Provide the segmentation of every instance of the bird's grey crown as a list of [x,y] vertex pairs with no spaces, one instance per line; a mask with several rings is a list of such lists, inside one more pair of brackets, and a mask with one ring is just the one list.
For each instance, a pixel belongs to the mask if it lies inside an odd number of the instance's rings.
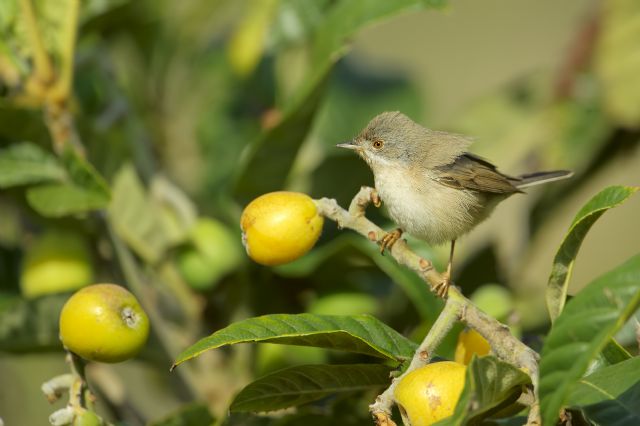
[[427,129],[400,112],[394,111],[392,112],[384,112],[374,117],[358,136],[357,139],[361,141],[369,141],[382,140],[385,144],[383,150],[376,154],[392,160],[413,163],[422,167],[431,168],[451,163],[460,155],[464,153],[471,142],[469,138],[459,135]]

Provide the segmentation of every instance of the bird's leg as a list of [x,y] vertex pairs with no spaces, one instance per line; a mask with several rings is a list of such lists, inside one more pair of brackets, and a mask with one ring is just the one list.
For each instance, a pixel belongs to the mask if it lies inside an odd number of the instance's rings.
[[443,279],[434,289],[436,293],[439,297],[443,298],[447,295],[449,287],[451,283],[451,276],[453,256],[454,255],[455,241],[457,240],[452,240],[451,242],[449,259],[446,271],[443,274]]
[[383,254],[385,249],[391,249],[394,243],[399,240],[403,234],[403,230],[399,228],[385,234],[379,242],[380,244],[380,253]]

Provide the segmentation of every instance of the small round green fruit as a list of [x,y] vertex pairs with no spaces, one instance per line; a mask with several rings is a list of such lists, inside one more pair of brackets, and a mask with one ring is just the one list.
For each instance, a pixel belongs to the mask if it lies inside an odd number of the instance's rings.
[[177,259],[177,265],[184,279],[192,288],[202,291],[212,288],[222,277],[236,268],[242,261],[243,257],[240,239],[222,223],[209,218],[200,218],[190,231],[191,246],[186,248],[179,253]]
[[31,247],[27,251],[22,267],[20,283],[23,295],[28,298],[32,298],[48,294],[57,293],[75,290],[87,285],[93,281],[93,270],[89,253],[89,248],[82,236],[76,233],[57,230],[51,230],[35,240]]

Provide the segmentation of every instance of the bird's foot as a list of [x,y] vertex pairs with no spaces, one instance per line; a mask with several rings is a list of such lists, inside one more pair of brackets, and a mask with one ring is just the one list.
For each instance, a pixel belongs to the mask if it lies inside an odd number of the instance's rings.
[[448,294],[448,290],[452,283],[450,279],[450,275],[445,273],[444,275],[443,273],[442,281],[441,281],[433,287],[432,291],[439,297],[444,299],[447,295]]
[[380,253],[383,254],[385,249],[389,249],[390,250],[393,245],[400,239],[403,233],[402,229],[398,228],[394,230],[385,234],[379,242],[380,244]]

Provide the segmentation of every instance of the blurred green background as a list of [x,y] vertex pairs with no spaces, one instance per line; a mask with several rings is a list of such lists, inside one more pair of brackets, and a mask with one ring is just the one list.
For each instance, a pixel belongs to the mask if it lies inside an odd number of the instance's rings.
[[[54,230],[76,235],[88,246],[93,281],[129,282],[136,269],[155,294],[152,303],[164,322],[152,323],[156,334],[140,358],[120,365],[91,365],[88,371],[106,418],[133,425],[159,420],[189,402],[204,401],[219,416],[234,393],[254,376],[291,364],[355,359],[319,350],[293,350],[282,346],[240,347],[208,354],[179,374],[166,372],[177,352],[204,335],[245,317],[276,312],[372,313],[402,333],[419,339],[436,316],[439,303],[428,294],[415,298],[416,280],[363,240],[328,223],[318,245],[308,256],[289,265],[269,269],[251,263],[242,252],[238,219],[243,205],[263,192],[285,188],[337,199],[345,207],[360,186],[374,183],[365,163],[333,146],[354,136],[379,111],[400,110],[425,126],[474,136],[472,151],[493,161],[505,173],[515,174],[542,169],[565,168],[576,171],[574,179],[508,199],[488,220],[458,243],[454,279],[467,296],[494,283],[507,292],[507,300],[489,297],[483,308],[515,326],[534,347],[548,326],[543,294],[553,256],[577,210],[595,193],[609,184],[633,185],[640,183],[640,26],[640,10],[634,0],[509,1],[505,0],[430,2],[375,21],[352,19],[348,0],[82,1],[74,80],[74,95],[70,108],[89,160],[111,185],[113,196],[104,216],[85,214],[60,218],[42,217],[19,187],[0,191],[0,416],[7,425],[45,425],[52,408],[38,390],[42,382],[67,370],[55,327],[57,311],[68,294],[42,296],[26,300],[22,269],[41,237]],[[24,53],[10,36],[19,33],[17,2],[0,5],[0,24],[5,38],[0,65],[0,149],[27,140],[49,151],[50,142],[41,112],[21,96],[15,76],[29,69],[30,61],[8,60]],[[640,250],[640,198],[607,213],[587,236],[575,267],[571,293]],[[442,266],[449,248],[429,247],[410,238],[411,244]],[[370,218],[389,229],[394,227],[382,211],[371,211]],[[135,257],[124,257],[113,240],[124,241]],[[56,15],[44,1],[35,3],[42,16]],[[344,424],[368,424],[364,410]],[[450,357],[454,346],[450,341],[441,355]],[[628,331],[624,345],[634,345]],[[336,403],[334,410],[354,410]]]

